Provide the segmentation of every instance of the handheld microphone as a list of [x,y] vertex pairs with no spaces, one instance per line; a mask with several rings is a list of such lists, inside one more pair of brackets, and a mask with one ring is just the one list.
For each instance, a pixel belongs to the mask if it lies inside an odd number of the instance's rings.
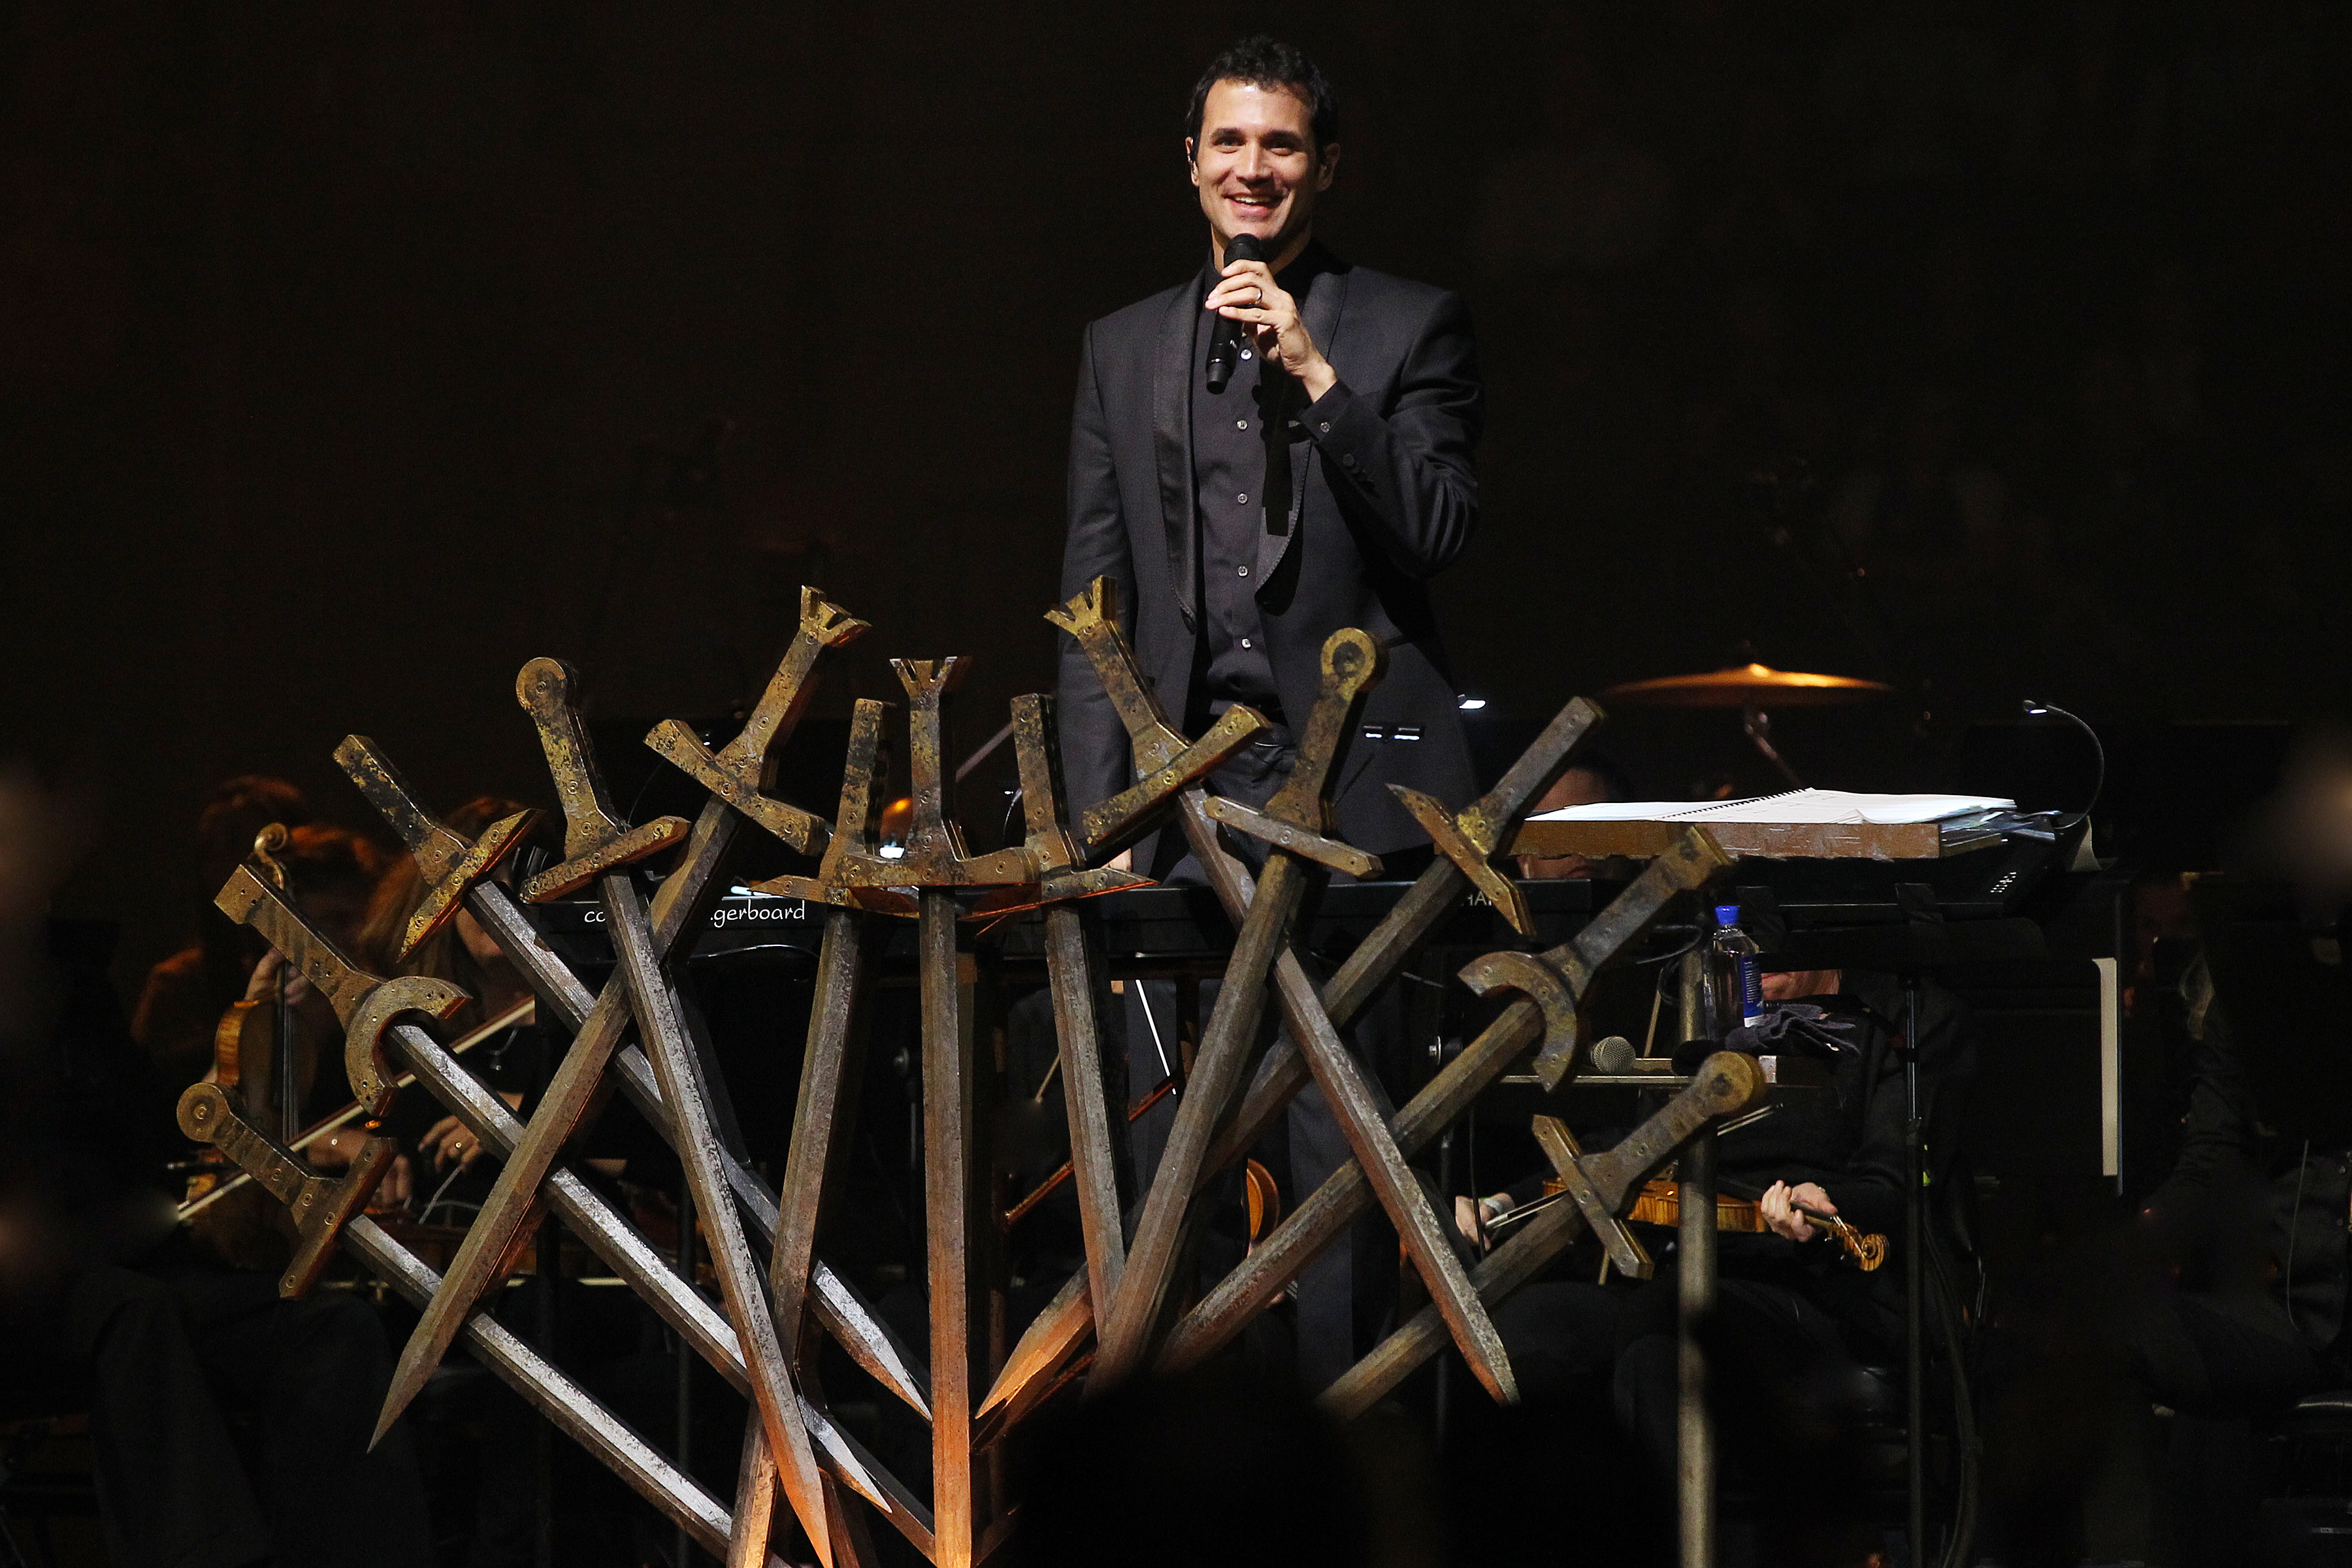
[[[1213,330],[1205,368],[1205,384],[1210,393],[1222,395],[1244,353],[1244,338],[1254,330],[1246,323],[1220,315]],[[1225,247],[1224,261],[1227,265],[1239,260],[1264,261],[1264,247],[1256,236],[1243,234],[1235,236]]]

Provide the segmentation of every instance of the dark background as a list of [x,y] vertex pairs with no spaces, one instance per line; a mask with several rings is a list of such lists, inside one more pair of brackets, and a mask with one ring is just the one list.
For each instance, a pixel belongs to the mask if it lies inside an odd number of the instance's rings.
[[[1466,289],[1480,321],[1490,395],[1483,537],[1439,584],[1461,685],[1530,719],[1580,691],[1744,658],[1906,681],[1907,703],[1782,721],[1788,750],[1816,783],[1893,787],[1946,778],[1963,725],[2032,691],[2128,733],[2181,720],[2303,720],[2341,702],[2352,447],[2346,394],[2347,7],[2316,3],[1703,4],[893,7],[884,16],[783,5],[16,5],[0,59],[1,751],[34,760],[86,801],[92,847],[66,907],[127,920],[126,976],[181,940],[196,899],[188,830],[202,790],[236,771],[283,772],[356,825],[328,753],[347,730],[374,735],[433,800],[547,792],[512,672],[542,651],[582,665],[605,720],[719,711],[756,690],[810,580],[877,626],[825,701],[896,693],[880,655],[977,655],[960,744],[994,730],[1008,695],[1048,684],[1066,420],[1079,326],[1194,267],[1202,229],[1179,156],[1183,95],[1213,48],[1255,25],[1299,41],[1340,85],[1346,160],[1323,232],[1358,261]],[[1675,795],[1727,770],[1762,788],[1727,721],[1643,718],[1612,731],[1648,789]]]

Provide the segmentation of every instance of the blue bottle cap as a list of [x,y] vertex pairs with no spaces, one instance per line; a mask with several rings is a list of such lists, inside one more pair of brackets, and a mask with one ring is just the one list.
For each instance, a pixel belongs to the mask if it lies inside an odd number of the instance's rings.
[[1726,928],[1735,927],[1739,923],[1740,908],[1737,903],[1718,905],[1715,907],[1715,916],[1719,926]]

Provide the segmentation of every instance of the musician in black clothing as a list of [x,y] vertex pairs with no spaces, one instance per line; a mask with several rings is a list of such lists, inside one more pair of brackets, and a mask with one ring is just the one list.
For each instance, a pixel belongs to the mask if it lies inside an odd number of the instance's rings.
[[[1727,1047],[1768,1056],[1811,1055],[1829,1069],[1826,1088],[1779,1089],[1764,1113],[1721,1134],[1717,1174],[1725,1193],[1756,1196],[1769,1232],[1720,1236],[1718,1306],[1706,1331],[1711,1382],[1728,1454],[1795,1454],[1816,1443],[1802,1418],[1861,1364],[1888,1365],[1901,1352],[1903,1326],[1900,1267],[1861,1272],[1802,1211],[1843,1218],[1859,1231],[1900,1244],[1906,1101],[1893,1020],[1903,1016],[1903,995],[1886,976],[1814,972],[1767,976],[1768,1018],[1757,1029],[1736,1031]],[[1676,1276],[1671,1243],[1651,1242],[1659,1266],[1652,1281],[1596,1284],[1588,1277],[1542,1279],[1507,1300],[1494,1313],[1522,1388],[1531,1400],[1590,1396],[1605,1373],[1617,1415],[1664,1479],[1675,1473]],[[1922,1079],[1930,1087],[1952,1085],[1969,1068],[1958,1006],[1948,994],[1930,988],[1922,1002]],[[1482,1242],[1542,1184],[1539,1177],[1478,1203],[1475,1238]]]
[[2345,1150],[2289,1142],[2263,1130],[2226,1014],[2216,1002],[2201,959],[2191,965],[2184,980],[2189,1078],[2182,1148],[2172,1174],[2146,1203],[2143,1216],[2169,1261],[2158,1288],[2134,1314],[2125,1338],[2131,1368],[2157,1402],[2198,1415],[2233,1415],[2281,1406],[2298,1396],[2343,1381],[2348,1364],[2341,1341],[2352,1270],[2347,1238],[2347,1215],[2352,1215],[2352,1163]]

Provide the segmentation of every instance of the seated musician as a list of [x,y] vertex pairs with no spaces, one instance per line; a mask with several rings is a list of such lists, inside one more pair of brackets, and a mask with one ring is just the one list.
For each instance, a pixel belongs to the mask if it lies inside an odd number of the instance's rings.
[[[1826,1087],[1781,1089],[1762,1112],[1737,1121],[1720,1136],[1717,1173],[1722,1194],[1753,1202],[1763,1228],[1720,1237],[1718,1303],[1706,1340],[1727,1453],[1801,1455],[1818,1441],[1799,1417],[1861,1364],[1888,1365],[1901,1352],[1900,1267],[1865,1272],[1812,1216],[1838,1216],[1860,1233],[1896,1239],[1901,1230],[1906,1095],[1890,1019],[1902,1016],[1901,994],[1885,976],[1819,971],[1766,974],[1767,1021],[1729,1042],[1762,1055],[1811,1056],[1825,1069]],[[1594,1284],[1587,1264],[1537,1281],[1503,1301],[1493,1314],[1528,1399],[1562,1401],[1609,1393],[1618,1419],[1635,1437],[1663,1480],[1673,1477],[1676,1417],[1676,1284],[1671,1232],[1637,1229],[1658,1266],[1652,1281]],[[1466,1236],[1491,1247],[1542,1186],[1539,1177],[1456,1209]],[[1930,990],[1924,1011],[1923,1077],[1939,1077],[1961,1059],[1957,1007],[1947,994]],[[1681,1065],[1691,1066],[1704,1047],[1691,1047]],[[1613,1142],[1599,1134],[1586,1139],[1589,1149]]]
[[[1587,750],[1563,773],[1530,809],[1530,816],[1574,806],[1618,802],[1634,798],[1630,778],[1612,759]],[[1557,857],[1517,856],[1519,877],[1528,879],[1567,879],[1594,877],[1614,867],[1581,855],[1572,854]]]
[[[91,1404],[94,1456],[113,1560],[121,1563],[415,1564],[433,1560],[424,1486],[404,1422],[371,1448],[369,1440],[392,1364],[382,1323],[364,1296],[325,1289],[289,1301],[277,1293],[289,1248],[268,1211],[284,1208],[257,1184],[245,1188],[268,1205],[210,1237],[222,1245],[208,1250],[187,1226],[115,1261],[93,1261],[70,1277],[28,1344]],[[236,1031],[217,1056],[207,1027],[194,1060],[182,1025],[204,991],[203,946],[152,978],[140,1014],[151,1029],[140,1039],[162,1082],[152,1096],[121,1097],[117,1127],[69,1119],[48,1135],[93,1139],[116,1153],[167,1137],[170,1154],[185,1148],[170,1110],[185,1085],[238,1059]],[[337,829],[302,826],[281,858],[299,899],[346,943],[355,936],[373,864],[373,849]],[[218,815],[247,814],[215,837],[226,852],[299,799],[245,779]],[[252,969],[239,990],[247,1001],[274,996],[279,968],[272,954]],[[341,1083],[339,1027],[328,1073],[313,1071],[329,1110]],[[72,1009],[86,1028],[106,1010],[95,1001]],[[268,1042],[253,1038],[246,1055],[260,1062]],[[237,1017],[269,1016],[274,1006],[255,1006]],[[250,1252],[255,1267],[236,1268],[231,1258]],[[241,856],[226,853],[220,880]],[[316,1069],[315,1047],[299,1065]]]
[[152,1059],[163,1081],[174,1093],[203,1077],[213,1061],[215,1031],[224,1010],[245,995],[255,967],[268,949],[257,932],[231,921],[211,903],[216,891],[251,851],[256,836],[271,822],[299,829],[313,820],[307,800],[293,784],[266,775],[246,774],[226,780],[207,794],[195,825],[196,885],[203,898],[195,918],[195,941],[152,966],[143,984],[131,1021],[132,1035]]
[[[2101,1300],[2112,1336],[2069,1336],[2061,1342],[2094,1366],[2118,1365],[2126,1376],[2108,1403],[2046,1363],[2029,1363],[2011,1376],[2020,1387],[2070,1387],[2086,1408],[2039,1425],[2046,1468],[2095,1477],[2086,1512],[2106,1533],[2095,1542],[2102,1557],[2166,1561],[2162,1534],[2177,1531],[2179,1562],[2234,1560],[2265,1493],[2255,1461],[2167,1465],[2153,1406],[2177,1413],[2173,1454],[2205,1444],[2217,1458],[2246,1442],[2244,1421],[2284,1413],[2300,1397],[2352,1381],[2352,1339],[2346,1336],[2352,1281],[2346,1227],[2352,1210],[2352,1152],[2282,1136],[2265,1125],[2241,1055],[2240,1038],[2200,957],[2191,960],[2169,1002],[2186,1042],[2186,1106],[2180,1151],[2172,1172],[2142,1205],[2137,1228],[2140,1270],[2111,1282]],[[2153,1494],[2165,1499],[2160,1510],[2137,1501]]]

